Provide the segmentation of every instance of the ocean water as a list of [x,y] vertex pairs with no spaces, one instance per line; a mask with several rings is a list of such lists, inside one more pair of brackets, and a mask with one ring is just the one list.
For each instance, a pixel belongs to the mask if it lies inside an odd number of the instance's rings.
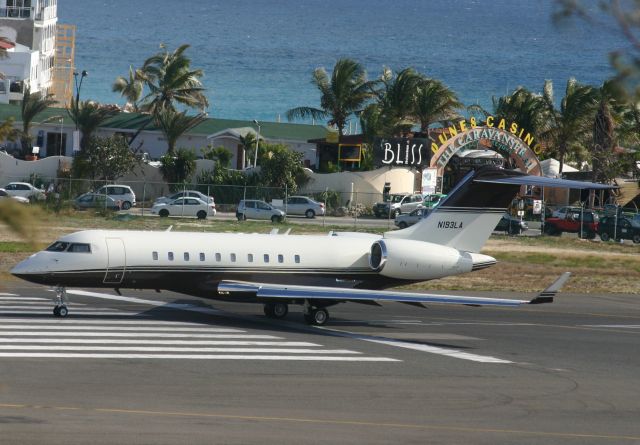
[[319,106],[319,94],[310,82],[312,70],[322,65],[329,70],[338,58],[353,57],[366,67],[369,78],[378,77],[384,65],[396,70],[411,66],[430,76],[440,79],[456,91],[464,103],[490,107],[492,96],[503,95],[520,85],[540,92],[545,79],[553,80],[557,97],[561,97],[568,78],[574,76],[581,82],[598,85],[613,74],[606,54],[625,46],[625,40],[612,29],[601,31],[584,22],[575,21],[562,25],[554,24],[551,18],[554,9],[552,0],[163,0],[58,0],[59,22],[76,25],[76,67],[89,72],[82,85],[81,98],[123,104],[124,100],[110,90],[116,76],[127,75],[129,65],[139,66],[164,43],[171,49],[185,43],[192,45],[187,53],[192,59],[192,67],[205,70],[204,82],[210,102],[209,115],[214,117],[277,121],[290,108],[298,106]]

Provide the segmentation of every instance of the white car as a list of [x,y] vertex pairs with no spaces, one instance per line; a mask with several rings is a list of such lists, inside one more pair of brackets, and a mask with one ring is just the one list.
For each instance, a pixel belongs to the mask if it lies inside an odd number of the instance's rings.
[[100,195],[106,195],[112,198],[117,202],[119,201],[120,206],[123,210],[127,210],[136,205],[136,197],[133,191],[130,186],[124,185],[104,185],[94,192]]
[[187,197],[189,198],[180,198],[168,203],[158,203],[153,206],[151,210],[152,214],[157,214],[161,217],[175,216],[196,217],[199,219],[204,219],[209,216],[215,216],[216,212],[215,205],[209,204],[197,198]]
[[8,194],[6,190],[2,188],[0,188],[0,200],[7,199],[12,199],[17,202],[25,204],[27,204],[30,202],[29,199],[25,198],[21,196],[13,196],[9,194]]
[[313,218],[316,216],[323,216],[325,213],[325,209],[324,204],[313,200],[313,199],[303,196],[290,196],[282,206],[276,206],[272,201],[272,206],[285,211],[287,215],[303,215],[308,218]]
[[25,198],[29,200],[41,200],[45,199],[45,194],[44,190],[38,188],[29,183],[19,182],[12,182],[3,187],[7,194],[14,197],[21,197]]
[[197,198],[201,200],[210,204],[215,204],[213,196],[207,196],[199,191],[191,190],[187,190],[174,193],[168,196],[164,196],[160,197],[155,200],[154,204],[164,203],[168,203],[173,201],[179,198],[186,197],[190,197]]

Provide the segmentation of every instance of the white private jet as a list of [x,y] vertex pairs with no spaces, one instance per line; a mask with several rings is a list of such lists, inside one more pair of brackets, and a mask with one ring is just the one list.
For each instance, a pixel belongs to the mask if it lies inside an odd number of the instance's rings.
[[206,298],[262,303],[267,317],[280,318],[287,316],[289,304],[303,304],[305,320],[310,324],[323,325],[329,318],[327,307],[344,301],[378,305],[380,301],[394,301],[420,306],[424,303],[512,306],[550,302],[569,276],[567,271],[550,286],[531,300],[519,300],[404,292],[386,289],[395,286],[445,277],[482,269],[496,264],[495,258],[478,253],[522,185],[601,189],[611,187],[598,184],[545,178],[494,168],[483,168],[469,173],[428,216],[409,228],[378,234],[331,232],[327,235],[255,234],[88,230],[67,235],[15,266],[11,273],[25,280],[56,287],[57,296],[54,311],[55,316],[67,316],[65,287],[88,287],[145,289],[168,290]]

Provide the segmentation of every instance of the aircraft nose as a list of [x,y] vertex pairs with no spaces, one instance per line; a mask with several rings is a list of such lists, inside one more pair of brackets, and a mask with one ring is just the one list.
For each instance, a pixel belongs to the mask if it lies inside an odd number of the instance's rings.
[[39,275],[46,273],[50,269],[47,266],[45,261],[36,254],[22,261],[12,268],[10,272],[14,276],[26,279],[29,279],[30,276]]

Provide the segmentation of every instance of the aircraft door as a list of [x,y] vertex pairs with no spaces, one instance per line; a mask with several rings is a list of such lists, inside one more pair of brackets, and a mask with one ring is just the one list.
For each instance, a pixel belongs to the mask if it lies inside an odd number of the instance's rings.
[[124,243],[120,238],[106,238],[107,249],[108,253],[108,262],[107,269],[104,280],[104,284],[120,284],[123,280],[126,267],[126,255]]

